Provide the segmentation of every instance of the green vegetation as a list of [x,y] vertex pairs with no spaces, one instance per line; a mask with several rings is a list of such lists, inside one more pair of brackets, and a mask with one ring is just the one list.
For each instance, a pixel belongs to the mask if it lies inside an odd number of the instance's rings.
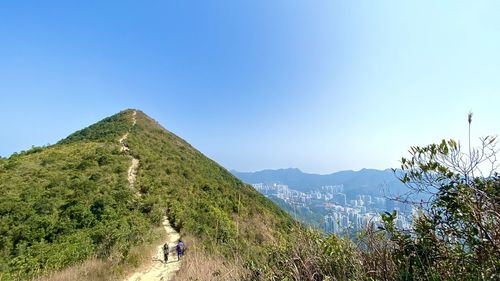
[[131,115],[124,112],[105,118],[97,123],[76,132],[72,134],[66,138],[60,141],[58,144],[66,144],[81,141],[90,142],[88,141],[97,142],[104,142],[116,144],[117,140],[131,129],[133,124],[130,119]]
[[322,223],[324,223],[324,217],[327,213],[324,208],[318,207],[314,207],[310,208],[306,207],[295,207],[289,204],[282,199],[276,196],[272,195],[269,198],[276,204],[281,208],[291,215],[294,219],[307,226],[308,225],[318,229],[322,229]]
[[497,172],[498,165],[496,156],[498,151],[495,138],[487,137],[481,140],[481,146],[473,149],[469,146],[469,153],[464,153],[462,147],[454,140],[444,141],[424,147],[411,147],[411,158],[403,158],[401,167],[403,171],[401,178],[415,193],[429,193],[432,199],[421,207],[421,213],[415,223],[412,235],[403,233],[394,228],[394,214],[385,214],[386,230],[391,234],[391,240],[405,247],[400,247],[395,254],[398,259],[400,270],[405,276],[423,276],[427,279],[496,280],[500,279],[500,176]]
[[[401,170],[395,171],[413,192],[402,199],[408,203],[416,203],[420,210],[411,229],[399,229],[395,226],[396,212],[382,214],[383,227],[376,229],[369,227],[353,241],[345,240],[333,235],[326,237],[311,230],[308,235],[302,234],[292,237],[292,243],[285,247],[277,247],[269,254],[269,267],[265,272],[270,275],[266,279],[279,280],[487,280],[500,280],[500,176],[496,171],[498,167],[497,158],[496,138],[487,137],[481,140],[481,146],[464,153],[458,143],[452,140],[430,145],[425,147],[411,147],[411,157],[402,159]],[[425,192],[429,201],[412,202],[413,195],[420,195]]]
[[[104,258],[118,264],[126,259],[131,248],[152,239],[152,230],[160,223],[161,217],[167,213],[173,225],[184,234],[189,234],[202,241],[205,251],[221,253],[228,258],[240,256],[249,261],[261,260],[266,246],[273,243],[270,239],[286,236],[293,221],[286,213],[181,139],[167,131],[141,112],[137,112],[137,124],[132,126],[132,110],[127,110],[77,132],[55,145],[48,147],[36,147],[0,160],[0,216],[0,280],[27,279],[69,266],[90,258]],[[127,170],[131,162],[131,154],[140,160],[135,191],[128,187]],[[121,152],[118,139],[129,131],[127,142],[130,152]],[[251,223],[256,221],[261,222],[257,228]]]
[[[409,230],[396,229],[394,212],[383,214],[383,229],[368,228],[352,240],[304,228],[277,206],[204,155],[139,111],[136,115],[136,126],[132,125],[132,110],[126,110],[71,135],[54,146],[33,148],[0,160],[0,280],[24,280],[73,266],[84,268],[98,264],[104,280],[108,264],[115,266],[140,263],[138,249],[158,238],[154,231],[166,213],[173,225],[189,241],[186,262],[191,267],[181,273],[182,279],[209,280],[221,276],[250,280],[498,280],[500,269],[500,176],[496,174],[496,139],[484,138],[481,147],[464,154],[457,142],[451,141],[411,149],[411,158],[402,160],[401,180],[417,193],[431,192],[430,201],[422,203],[414,228]],[[134,188],[129,187],[126,173],[133,157],[140,161]],[[125,141],[129,151],[121,151],[118,141],[128,131],[128,137]],[[480,174],[479,166],[489,164],[491,172]]]
[[[252,188],[244,184],[222,167],[196,150],[183,140],[162,128],[154,121],[138,111],[137,118],[137,125],[133,127],[127,141],[133,155],[140,160],[136,186],[142,195],[143,208],[158,222],[165,209],[173,226],[182,232],[202,239],[207,251],[216,249],[229,256],[236,254],[251,260],[259,259],[262,250],[267,242],[260,240],[264,232],[276,237],[286,233],[293,221],[286,213]],[[249,223],[254,220],[262,221],[264,230],[257,228]]]
[[0,261],[3,280],[16,279],[25,279],[34,275],[43,273],[50,269],[60,269],[81,260],[94,256],[118,259],[125,255],[130,247],[141,242],[148,236],[149,220],[140,209],[132,193],[127,187],[126,173],[128,166],[129,158],[121,154],[117,145],[82,141],[83,142],[33,149],[11,157],[0,164],[0,214],[2,218],[0,225]]

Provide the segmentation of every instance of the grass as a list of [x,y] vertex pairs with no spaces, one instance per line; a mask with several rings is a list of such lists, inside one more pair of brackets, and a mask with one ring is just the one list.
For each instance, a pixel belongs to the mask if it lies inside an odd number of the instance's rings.
[[92,258],[66,268],[60,271],[54,271],[42,277],[34,278],[33,281],[71,281],[75,280],[82,281],[99,281],[120,280],[132,273],[148,266],[153,262],[152,258],[156,253],[157,245],[166,240],[166,234],[163,227],[158,227],[153,232],[154,239],[141,245],[132,247],[126,259],[120,263],[116,263],[107,259]]
[[251,272],[243,267],[244,261],[240,259],[229,259],[222,254],[214,253],[208,255],[203,249],[203,245],[198,239],[191,236],[183,238],[187,245],[189,245],[185,255],[182,261],[182,268],[178,273],[176,280],[208,281],[213,280],[227,281],[238,280],[243,280],[251,274]]
[[90,281],[97,281],[114,280],[113,275],[110,270],[111,266],[112,267],[110,262],[100,259],[94,258],[67,268],[61,271],[51,273],[47,276],[42,277],[38,278],[34,278],[33,281],[67,281],[71,280]]

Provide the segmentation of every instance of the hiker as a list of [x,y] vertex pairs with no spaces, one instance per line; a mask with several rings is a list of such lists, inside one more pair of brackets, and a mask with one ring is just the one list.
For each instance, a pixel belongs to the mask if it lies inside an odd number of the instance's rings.
[[164,261],[165,265],[168,261],[169,249],[168,242],[164,244],[162,250],[163,248]]
[[179,238],[179,241],[176,247],[177,255],[178,255],[178,259],[179,261],[182,256],[184,252],[184,243]]

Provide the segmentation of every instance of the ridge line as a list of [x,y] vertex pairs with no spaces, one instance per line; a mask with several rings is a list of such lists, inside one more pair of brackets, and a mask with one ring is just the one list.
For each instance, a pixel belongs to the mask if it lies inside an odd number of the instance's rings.
[[[173,280],[176,274],[180,270],[181,260],[176,261],[178,262],[173,261],[162,264],[154,263],[144,270],[133,273],[130,277],[126,278],[127,281],[147,281],[160,280],[164,281]],[[168,218],[164,215],[162,224],[168,238],[167,242],[170,249],[174,249],[180,239],[180,235],[170,224]],[[139,164],[139,160],[132,155],[132,163],[128,170],[127,176],[129,183],[129,188],[136,191],[136,196],[141,197],[141,195],[134,187]],[[154,255],[152,261],[163,261],[162,256],[163,258],[163,243],[157,246],[157,252],[155,256]],[[127,139],[129,132],[127,132],[119,141],[122,151],[126,153],[130,151],[128,146],[123,142]],[[132,126],[135,126],[137,122],[136,117],[136,110],[134,110],[132,116]],[[169,256],[171,256],[173,252],[169,252]]]

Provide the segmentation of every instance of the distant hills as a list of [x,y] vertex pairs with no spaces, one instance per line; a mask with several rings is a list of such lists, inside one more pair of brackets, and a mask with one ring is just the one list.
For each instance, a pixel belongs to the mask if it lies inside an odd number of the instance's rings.
[[323,175],[317,174],[305,173],[296,168],[283,169],[271,170],[271,169],[254,172],[240,172],[232,170],[233,174],[244,182],[251,184],[256,183],[263,183],[267,184],[280,183],[288,185],[290,188],[305,192],[317,189],[322,186],[335,185],[344,185],[344,192],[348,195],[364,194],[375,195],[383,195],[388,193],[395,194],[401,193],[405,191],[405,186],[396,177],[391,169],[382,170],[370,169],[363,169],[359,171],[342,171]]

